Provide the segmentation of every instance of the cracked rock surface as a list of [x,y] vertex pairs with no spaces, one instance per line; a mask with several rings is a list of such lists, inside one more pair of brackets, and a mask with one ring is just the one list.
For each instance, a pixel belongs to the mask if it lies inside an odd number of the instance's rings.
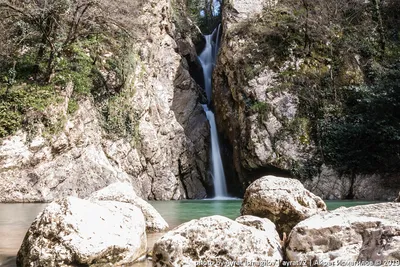
[[265,176],[255,181],[247,188],[242,205],[241,210],[241,215],[252,215],[267,218],[272,221],[276,226],[278,231],[281,235],[285,232],[287,235],[295,225],[301,221],[317,213],[326,211],[326,206],[322,199],[305,189],[301,182],[295,179],[277,177],[273,176]]
[[193,220],[183,224],[169,232],[156,242],[153,249],[153,266],[161,267],[162,266],[198,266],[199,262],[208,263],[212,264],[208,266],[215,266],[222,264],[221,266],[236,266],[223,264],[235,264],[239,263],[246,264],[252,262],[268,262],[270,266],[278,266],[282,260],[282,252],[279,239],[275,230],[271,231],[264,231],[234,221],[222,216],[216,215]]
[[358,206],[347,208],[340,208],[331,212],[322,214],[315,215],[301,222],[295,226],[289,236],[288,245],[286,249],[286,253],[288,260],[295,261],[320,262],[317,264],[306,264],[309,266],[322,266],[329,263],[372,261],[376,263],[380,261],[379,265],[384,264],[384,260],[394,260],[393,263],[400,260],[400,221],[399,217],[400,203],[381,203],[377,204]]

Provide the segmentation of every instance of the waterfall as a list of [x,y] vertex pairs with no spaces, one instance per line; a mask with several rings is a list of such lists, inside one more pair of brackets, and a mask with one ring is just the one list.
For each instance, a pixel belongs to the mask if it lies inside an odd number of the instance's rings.
[[[221,158],[217,129],[215,121],[214,113],[209,109],[207,105],[202,105],[205,112],[210,125],[211,143],[211,162],[212,168],[211,168],[215,192],[215,198],[220,198],[227,197],[227,189],[224,171]],[[217,56],[219,45],[220,31],[220,25],[209,35],[205,35],[206,45],[199,57],[199,60],[203,69],[204,83],[205,91],[207,96],[208,104],[210,104],[212,99],[212,74],[215,64]]]

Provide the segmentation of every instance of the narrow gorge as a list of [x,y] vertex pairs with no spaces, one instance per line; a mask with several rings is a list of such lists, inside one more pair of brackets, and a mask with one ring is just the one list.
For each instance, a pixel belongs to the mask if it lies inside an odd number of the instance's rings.
[[[69,26],[80,22],[70,17],[70,10],[82,11],[79,6],[48,6],[48,12],[59,12],[60,27],[44,32],[28,18],[44,11],[37,6],[5,5],[1,10],[8,19],[2,22],[2,27],[11,29],[4,40],[12,40],[21,45],[13,47],[4,42],[1,56],[3,81],[1,95],[0,202],[47,202],[59,197],[72,195],[83,197],[114,182],[123,181],[131,183],[140,197],[153,200],[201,199],[216,195],[242,197],[248,185],[260,177],[270,174],[300,179],[312,192],[327,199],[394,199],[400,186],[398,165],[399,133],[397,109],[397,18],[392,11],[399,7],[391,1],[381,3],[379,8],[355,0],[341,6],[327,5],[321,0],[312,4],[307,2],[261,0],[247,1],[166,1],[159,1],[89,5],[81,20],[92,28],[73,26],[68,34]],[[26,36],[15,34],[21,30],[8,14],[14,14],[16,8],[31,8],[33,13],[18,13],[13,17],[34,33]],[[92,21],[96,12],[122,24],[115,28],[109,21]],[[357,18],[353,25],[348,20],[349,12]],[[330,23],[325,23],[330,16],[336,18]],[[93,35],[98,29],[102,29],[101,33]]]
[[172,267],[221,266],[292,266],[296,267],[357,266],[400,266],[400,16],[400,2],[395,0],[128,0],[0,0],[0,267],[92,266]]

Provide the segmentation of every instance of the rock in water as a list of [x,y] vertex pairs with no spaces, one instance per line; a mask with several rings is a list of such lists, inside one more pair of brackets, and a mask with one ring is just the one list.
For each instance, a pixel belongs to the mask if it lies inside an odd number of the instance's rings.
[[239,223],[222,216],[217,215],[194,220],[186,223],[169,232],[156,242],[153,249],[153,266],[184,266],[188,267],[195,266],[239,266],[237,264],[243,264],[240,266],[278,266],[282,260],[282,252],[276,231],[269,232],[256,229]]
[[398,197],[393,201],[395,202],[400,202],[400,191]]
[[130,204],[111,201],[103,201],[96,203],[72,197],[56,200],[48,205],[32,224],[29,229],[18,253],[17,262],[17,267],[50,266],[87,266],[97,264],[109,264],[118,265],[132,263],[145,254],[147,242],[146,238],[144,217],[140,209]]
[[146,224],[146,232],[156,232],[163,231],[169,228],[168,224],[162,217],[154,207],[147,202],[141,198],[137,196],[132,186],[128,183],[117,182],[112,184],[107,187],[93,193],[88,199],[94,201],[96,200],[101,201],[115,201],[128,203],[132,204],[137,207],[141,210],[145,218]]
[[388,260],[388,264],[398,264],[400,259],[400,203],[382,203],[348,208],[341,208],[340,210],[313,216],[295,226],[289,236],[288,245],[286,249],[288,260],[295,261],[306,261],[308,266],[350,266],[351,263],[362,263],[364,260],[365,265],[383,265],[385,260]]
[[276,224],[277,229],[280,234],[289,233],[294,226],[301,221],[319,212],[326,211],[326,206],[322,199],[305,189],[301,183],[295,179],[275,177],[276,176],[265,176],[252,183],[246,190],[241,210],[241,215],[252,215],[267,218]]

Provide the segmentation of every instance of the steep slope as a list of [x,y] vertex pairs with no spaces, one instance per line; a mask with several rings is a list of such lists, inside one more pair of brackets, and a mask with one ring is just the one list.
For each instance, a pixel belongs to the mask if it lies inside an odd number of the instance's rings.
[[[129,74],[129,83],[126,88],[110,97],[87,96],[78,98],[77,103],[71,101],[75,85],[71,83],[61,89],[58,95],[58,101],[48,106],[41,115],[47,119],[59,122],[57,131],[49,131],[43,123],[36,123],[34,134],[24,127],[14,134],[0,139],[0,202],[25,202],[50,201],[56,198],[69,195],[83,197],[116,181],[126,181],[131,183],[139,195],[146,199],[163,199],[202,198],[206,196],[206,188],[209,184],[207,173],[208,159],[208,125],[207,120],[199,102],[202,97],[199,88],[189,75],[187,61],[184,56],[194,59],[195,49],[189,34],[184,38],[171,20],[179,8],[186,9],[182,2],[174,2],[172,7],[170,1],[145,1],[132,19],[134,25],[138,25],[134,30],[136,37],[132,50],[135,63]],[[179,19],[194,28],[193,24],[182,12]],[[105,61],[110,55],[105,51],[102,56]],[[71,106],[76,106],[76,111],[70,112]],[[112,72],[108,78],[113,83]],[[121,0],[121,7],[128,4]],[[192,36],[200,36],[196,32]]]
[[213,79],[214,87],[214,102],[219,129],[225,138],[226,166],[233,166],[237,176],[230,175],[231,190],[235,190],[240,194],[254,180],[264,175],[271,174],[297,177],[307,184],[308,188],[324,198],[359,198],[392,199],[399,185],[398,154],[399,118],[394,111],[398,106],[395,99],[399,97],[397,82],[399,75],[397,70],[399,45],[394,22],[397,17],[390,13],[400,7],[392,0],[383,4],[378,1],[343,1],[338,4],[327,1],[257,0],[251,1],[233,0],[225,3],[223,11],[223,35],[219,58]]

